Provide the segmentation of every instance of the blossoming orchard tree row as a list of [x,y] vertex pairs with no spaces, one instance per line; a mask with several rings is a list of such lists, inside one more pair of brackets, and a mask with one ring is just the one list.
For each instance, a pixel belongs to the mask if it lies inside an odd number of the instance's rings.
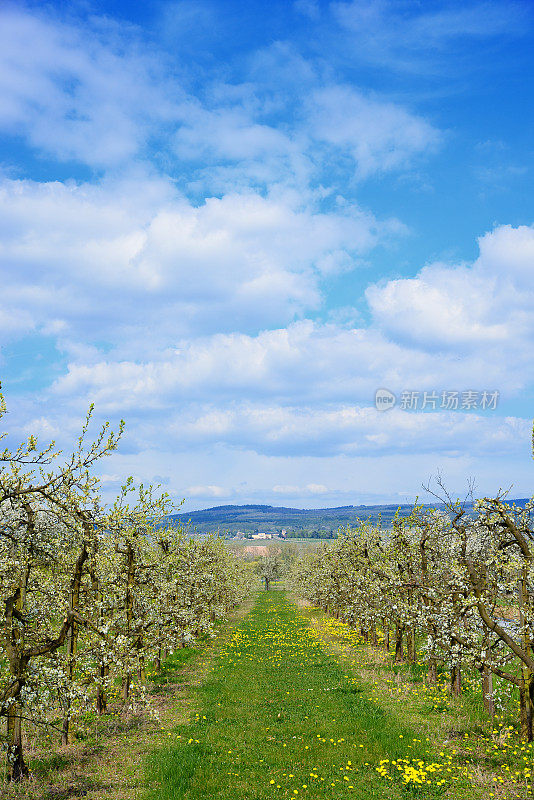
[[446,512],[415,507],[408,518],[395,518],[391,532],[364,523],[356,529],[348,529],[338,540],[304,556],[296,568],[292,578],[294,589],[304,597],[358,628],[366,641],[394,650],[396,661],[415,661],[422,653],[428,667],[428,682],[436,683],[439,669],[449,669],[451,693],[460,694],[463,669],[479,670],[484,705],[493,714],[493,676],[499,676],[518,698],[521,733],[525,740],[533,740],[534,682],[534,565],[533,501],[523,508],[505,503],[502,497],[480,500],[469,510],[445,497]]
[[[214,623],[246,594],[248,578],[243,565],[217,539],[197,540],[184,537],[179,530],[164,526],[164,516],[171,510],[168,496],[127,481],[113,505],[104,508],[99,495],[99,482],[92,472],[97,461],[117,448],[124,425],[114,434],[105,424],[94,441],[87,441],[92,407],[73,454],[63,463],[53,445],[41,450],[33,436],[14,450],[6,448],[0,454],[0,714],[6,718],[5,742],[8,779],[18,780],[28,774],[23,751],[25,726],[54,725],[66,746],[72,741],[75,715],[92,708],[99,714],[107,713],[110,693],[119,691],[125,707],[145,701],[147,665],[158,671],[164,656],[211,631]],[[0,394],[0,420],[6,413],[5,401]]]

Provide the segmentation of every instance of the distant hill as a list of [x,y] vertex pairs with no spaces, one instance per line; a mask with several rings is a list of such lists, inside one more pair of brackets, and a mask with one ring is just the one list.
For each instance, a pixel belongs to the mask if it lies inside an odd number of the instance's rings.
[[[333,508],[315,509],[303,509],[249,504],[251,505],[222,505],[203,510],[172,515],[168,518],[200,534],[214,532],[235,534],[239,531],[245,534],[257,531],[272,533],[285,529],[288,535],[317,538],[329,538],[335,534],[339,528],[349,524],[354,525],[360,520],[370,520],[373,524],[380,519],[383,527],[389,527],[398,508],[402,515],[408,515],[413,506],[406,504],[342,506]],[[524,505],[527,500],[514,500],[516,504]]]

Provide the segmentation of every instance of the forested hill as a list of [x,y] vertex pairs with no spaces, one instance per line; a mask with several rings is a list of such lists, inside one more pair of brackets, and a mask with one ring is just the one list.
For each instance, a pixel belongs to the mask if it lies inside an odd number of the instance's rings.
[[[327,537],[348,524],[356,524],[360,520],[369,520],[374,523],[380,519],[384,527],[389,527],[398,508],[402,515],[409,515],[413,505],[364,505],[317,509],[301,509],[263,505],[224,505],[202,510],[172,515],[171,519],[201,533],[216,532],[235,534],[239,532],[247,534],[257,531],[269,533],[285,529],[288,535],[314,536]],[[525,500],[514,500],[515,503],[524,505]]]
[[[329,529],[356,522],[362,518],[367,519],[370,515],[376,519],[380,513],[390,520],[399,506],[346,506],[334,508],[314,509],[303,509],[262,505],[225,505],[198,511],[174,515],[172,519],[195,526],[200,532],[214,529],[218,527],[232,529],[236,528],[248,532],[258,529],[266,532],[275,531],[283,528],[312,529],[324,527]],[[402,506],[409,513],[409,506]]]

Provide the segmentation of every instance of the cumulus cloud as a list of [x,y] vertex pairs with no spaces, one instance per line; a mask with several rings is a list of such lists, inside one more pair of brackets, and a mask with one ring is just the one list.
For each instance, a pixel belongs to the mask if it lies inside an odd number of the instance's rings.
[[[534,294],[530,277],[534,264],[534,228],[525,226],[517,227],[501,226],[479,238],[480,255],[473,265],[456,267],[440,264],[426,266],[415,279],[401,279],[370,287],[366,294],[371,310],[383,329],[393,336],[413,343],[422,348],[454,349],[460,347],[469,349],[479,347],[491,353],[494,347],[504,348],[516,368],[524,359],[529,360],[530,342],[534,333],[534,317],[532,313]],[[517,352],[518,342],[524,343]]]
[[[139,48],[133,28],[120,30],[93,17],[93,26],[82,27],[42,14],[36,14],[14,6],[4,6],[0,19],[0,127],[8,134],[25,137],[32,146],[61,160],[77,160],[95,167],[114,167],[134,157],[142,150],[156,123],[163,124],[173,117],[172,106],[157,58]],[[173,97],[181,96],[179,87],[173,86]]]
[[57,380],[53,391],[60,396],[91,395],[103,409],[134,408],[140,403],[153,408],[178,401],[186,403],[216,392],[223,402],[234,397],[270,397],[282,403],[293,403],[297,397],[302,403],[349,402],[371,402],[377,386],[385,386],[396,392],[404,390],[498,390],[509,398],[528,384],[532,370],[534,330],[534,296],[525,285],[528,264],[533,264],[534,228],[499,228],[480,239],[480,256],[473,265],[449,266],[439,264],[425,267],[415,278],[398,279],[369,287],[367,295],[372,315],[369,327],[356,327],[302,320],[281,328],[261,331],[257,334],[231,333],[181,339],[174,348],[166,348],[156,360],[108,359],[73,361],[64,375]]
[[401,346],[376,332],[314,323],[308,320],[282,329],[263,332],[256,336],[241,334],[220,334],[204,339],[183,342],[177,350],[165,353],[160,360],[141,363],[130,361],[101,360],[93,364],[71,363],[66,374],[56,380],[53,391],[60,396],[88,395],[94,399],[102,410],[114,412],[121,408],[134,408],[141,402],[147,407],[157,407],[168,403],[190,401],[215,392],[223,401],[235,396],[270,397],[281,402],[293,402],[298,398],[303,402],[372,402],[378,383],[398,392],[407,389],[429,390],[459,387],[480,390],[498,387],[506,383],[508,389],[524,385],[527,375],[512,376],[513,366],[508,361],[482,362],[478,350],[460,361],[454,354],[436,358],[435,354]]
[[[217,101],[208,108],[195,101],[181,109],[182,123],[174,138],[174,148],[179,157],[197,164],[197,180],[206,185],[219,188],[232,185],[268,186],[283,183],[305,192],[319,180],[332,181],[339,161],[351,156],[354,162],[354,177],[366,178],[373,174],[406,168],[422,155],[427,155],[438,147],[442,137],[431,123],[399,104],[366,94],[352,87],[326,80],[315,74],[305,74],[303,79],[307,89],[305,101],[301,101],[302,83],[293,89],[284,70],[282,84],[278,89],[264,86],[265,72],[258,76],[253,89],[247,86],[236,108],[235,87],[219,87]],[[277,59],[286,59],[288,53],[274,46],[263,58],[268,62],[268,74],[281,69]],[[273,127],[270,110],[274,102],[287,119],[283,125]]]
[[[384,414],[371,407],[351,406],[338,406],[323,408],[269,406],[260,403],[234,404],[229,408],[185,408],[176,420],[168,419],[165,437],[180,449],[198,445],[212,445],[223,442],[228,446],[250,450],[260,454],[294,456],[312,455],[326,457],[342,454],[350,456],[410,452],[458,455],[465,450],[472,454],[491,453],[497,448],[503,453],[519,453],[529,438],[531,421],[514,417],[498,418],[473,412],[448,412],[410,413],[397,408]],[[147,446],[157,431],[155,426],[147,424],[138,445]]]
[[[101,170],[125,169],[130,163],[141,160],[169,168],[187,190],[225,192],[238,188],[262,188],[283,184],[307,193],[323,179],[324,143],[347,149],[356,158],[359,175],[405,166],[413,156],[433,149],[439,136],[429,123],[403,107],[338,85],[314,64],[309,63],[297,52],[288,54],[288,46],[278,42],[252,58],[250,69],[240,82],[223,82],[218,71],[206,74],[204,90],[197,96],[191,89],[194,60],[179,47],[173,62],[168,54],[142,42],[141,32],[132,25],[115,25],[109,18],[89,17],[83,26],[48,13],[7,6],[0,13],[0,130],[61,161],[74,161]],[[175,28],[187,29],[189,14],[182,14],[184,4],[167,11]],[[309,102],[297,114],[304,81]],[[284,81],[274,82],[274,75],[284,72]],[[299,81],[296,85],[294,65],[298,65]]]
[[0,185],[0,272],[2,276],[4,310],[0,323],[6,332],[53,325],[67,340],[105,340],[116,346],[127,338],[142,350],[148,331],[152,342],[168,342],[187,334],[283,324],[320,305],[320,281],[324,275],[344,270],[379,241],[395,235],[399,227],[393,222],[380,222],[356,207],[325,213],[300,202],[296,196],[264,197],[250,192],[210,198],[195,206],[174,190],[170,181],[141,176],[95,184],[40,183],[5,179]]
[[[105,469],[121,475],[136,474],[140,479],[150,483],[161,469],[172,478],[166,488],[178,503],[186,497],[185,509],[200,508],[220,503],[216,498],[203,497],[191,498],[186,490],[192,485],[221,485],[221,474],[231,499],[222,498],[223,502],[248,503],[265,503],[299,507],[336,506],[361,503],[410,502],[417,496],[431,503],[433,499],[423,492],[422,487],[439,470],[452,493],[464,497],[467,477],[476,478],[478,492],[489,493],[512,486],[512,497],[527,497],[532,490],[532,472],[528,437],[521,444],[518,437],[516,449],[505,447],[496,459],[487,450],[470,452],[460,441],[458,451],[447,453],[429,450],[419,452],[410,448],[399,453],[341,454],[325,457],[312,453],[304,454],[260,453],[249,449],[223,444],[207,449],[198,444],[194,448],[176,449],[174,441],[140,450],[137,446],[130,451],[124,447],[106,462]],[[309,484],[321,484],[329,489],[329,493],[318,495],[273,493],[273,486],[284,486],[302,490]]]
[[367,299],[375,317],[389,334],[426,346],[455,347],[462,344],[476,343],[489,345],[493,342],[503,341],[507,336],[507,328],[503,321],[495,315],[495,278],[486,274],[476,275],[471,268],[452,268],[436,264],[423,270],[416,278],[389,281],[383,286],[372,286],[367,289]]

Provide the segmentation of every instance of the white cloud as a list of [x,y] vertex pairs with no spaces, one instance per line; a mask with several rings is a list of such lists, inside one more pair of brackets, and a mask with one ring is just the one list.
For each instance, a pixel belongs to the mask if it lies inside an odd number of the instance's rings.
[[310,483],[302,487],[291,485],[276,485],[272,487],[272,491],[277,494],[292,496],[312,496],[329,494],[330,490],[325,486],[321,484]]
[[164,351],[160,360],[141,363],[132,361],[100,360],[93,364],[71,363],[66,374],[57,380],[54,390],[59,396],[91,396],[107,414],[122,408],[134,409],[140,402],[148,408],[179,402],[183,403],[215,393],[223,402],[233,397],[270,397],[281,402],[372,402],[376,388],[382,384],[395,391],[455,388],[480,390],[500,387],[506,382],[507,390],[526,384],[527,374],[512,376],[514,365],[501,359],[489,364],[480,360],[480,354],[477,350],[460,361],[454,353],[436,359],[435,352],[426,352],[390,341],[378,332],[316,324],[308,320],[291,325],[287,328],[262,332],[256,336],[241,334],[218,334],[212,337],[180,342],[177,351]]
[[[229,437],[218,442],[205,430],[201,436],[187,427],[194,416],[193,408],[188,417],[170,409],[165,413],[165,426],[161,424],[162,414],[151,419],[142,409],[140,417],[131,417],[119,452],[100,465],[108,482],[104,488],[107,498],[115,493],[117,480],[133,473],[137,481],[154,482],[154,475],[167,475],[165,487],[177,501],[187,497],[187,508],[204,507],[215,499],[240,503],[275,502],[283,497],[283,505],[308,506],[387,502],[398,496],[399,502],[425,496],[420,486],[439,470],[453,495],[465,493],[467,477],[476,477],[479,493],[491,493],[514,484],[512,497],[524,497],[531,493],[530,420],[487,418],[480,414],[450,415],[397,413],[405,418],[399,422],[388,413],[373,416],[370,409],[332,409],[321,417],[320,409],[274,409],[262,424],[260,407],[254,418],[234,412]],[[73,442],[81,421],[68,416],[68,408],[54,399],[50,404],[41,402],[41,411],[61,425],[61,438]],[[15,427],[18,419],[28,420],[28,409],[11,406],[10,425],[18,439],[22,432]],[[313,486],[327,487],[327,492],[314,494]],[[285,491],[273,492],[273,486],[285,487]],[[329,441],[329,430],[334,432],[334,442]],[[293,446],[298,435],[300,439],[298,447]],[[403,492],[399,494],[399,475]],[[223,423],[223,409],[218,412]]]
[[[135,447],[145,449],[150,442],[172,441],[177,449],[225,445],[269,454],[364,455],[409,451],[448,454],[495,452],[519,452],[529,440],[530,422],[523,419],[462,412],[407,413],[398,409],[383,415],[372,407],[374,392],[381,385],[394,391],[497,390],[505,401],[531,384],[534,335],[532,297],[522,289],[533,229],[499,229],[481,238],[481,254],[472,266],[427,265],[415,279],[397,279],[368,291],[373,316],[369,327],[354,328],[306,320],[256,334],[232,333],[182,339],[177,345],[144,362],[127,359],[74,360],[54,387],[54,396],[69,404],[85,396],[95,400],[102,414],[127,413],[133,421]],[[165,429],[158,421],[165,409]]]
[[[485,454],[489,458],[497,451],[502,454],[528,455],[532,420],[509,416],[503,417],[481,411],[447,411],[439,409],[425,413],[404,411],[399,408],[383,413],[370,406],[337,403],[308,405],[270,404],[258,401],[227,401],[155,405],[145,404],[134,406],[124,412],[129,424],[123,446],[132,452],[142,452],[152,449],[158,452],[171,447],[174,452],[198,452],[208,462],[215,449],[222,447],[235,453],[241,450],[269,456],[331,458],[341,454],[350,457],[386,455],[395,453],[433,454],[440,459],[446,456],[458,456],[467,451],[473,458]],[[76,431],[73,407],[64,400],[58,405],[51,401],[46,407],[50,420],[48,428],[34,424],[35,429],[46,438],[52,438],[48,431],[56,431],[60,442]],[[120,407],[112,414],[104,408],[103,415],[115,417],[125,409]],[[61,429],[61,421],[68,411],[70,415],[69,424]],[[324,484],[310,475],[307,483]],[[11,420],[11,426],[21,414],[19,410]],[[33,427],[25,426],[26,436]]]
[[453,267],[440,264],[425,267],[415,279],[401,279],[368,288],[366,295],[375,318],[383,330],[394,337],[412,343],[422,349],[435,348],[456,350],[460,346],[464,354],[476,346],[484,350],[486,363],[493,361],[493,348],[500,348],[496,355],[501,364],[507,363],[511,373],[520,365],[530,363],[531,343],[534,336],[534,291],[531,280],[534,263],[534,228],[525,226],[516,227],[502,226],[480,238],[480,255],[472,266]]
[[[419,481],[433,462],[449,464],[454,480],[473,463],[488,477],[484,459],[498,451],[511,460],[529,444],[529,423],[517,416],[491,417],[480,414],[376,412],[371,406],[375,389],[497,389],[511,397],[530,384],[534,364],[533,229],[502,226],[480,238],[480,257],[471,265],[430,264],[414,275],[367,287],[369,319],[357,307],[360,297],[343,296],[344,313],[322,322],[326,286],[332,278],[359,266],[373,248],[405,232],[397,220],[380,220],[337,193],[340,170],[344,191],[354,191],[348,172],[361,179],[388,171],[412,169],[415,160],[438,147],[442,136],[430,122],[401,104],[342,83],[318,58],[307,59],[291,44],[280,42],[249,56],[238,71],[205,69],[201,92],[193,93],[195,62],[168,61],[168,55],[142,43],[137,30],[93,15],[84,25],[10,5],[0,12],[0,130],[25,144],[34,156],[77,162],[105,173],[93,182],[0,181],[0,344],[28,334],[47,336],[69,359],[68,369],[42,394],[19,398],[10,421],[18,431],[38,430],[44,438],[72,436],[80,409],[94,398],[100,414],[128,416],[131,430],[105,479],[111,484],[126,469],[145,479],[164,473],[173,492],[199,498],[254,497],[256,491],[327,502],[359,480],[362,494],[372,496],[380,464],[389,464],[383,491],[391,493],[408,463]],[[333,4],[334,12],[366,58],[379,57],[414,68],[430,62],[429,45],[436,49],[459,36],[493,36],[505,14],[500,4],[488,3],[452,14],[398,13],[398,30],[384,31],[384,14],[392,5],[380,3]],[[172,8],[174,40],[201,24],[212,25],[209,6],[181,3]],[[299,2],[295,8],[311,18],[328,13],[313,2]],[[241,483],[253,474],[257,489]]]
[[[396,409],[385,414],[369,407],[351,406],[338,406],[323,408],[269,406],[257,404],[233,404],[231,408],[184,409],[176,420],[169,419],[165,435],[179,448],[188,448],[198,444],[204,446],[223,442],[227,445],[273,455],[370,455],[379,453],[424,452],[458,455],[465,450],[474,455],[494,452],[497,447],[500,452],[520,452],[529,440],[531,421],[512,417],[500,418],[473,412],[448,412],[439,410],[428,413],[412,413]],[[158,436],[155,426],[148,424],[139,445],[146,446],[152,436]]]
[[367,296],[372,314],[371,326],[358,328],[305,320],[255,334],[233,333],[182,339],[175,348],[165,348],[158,358],[144,361],[100,359],[94,363],[72,361],[66,374],[56,381],[55,392],[64,396],[89,393],[103,409],[170,404],[179,398],[183,404],[216,392],[224,403],[230,398],[272,398],[282,403],[371,402],[376,388],[383,385],[396,392],[404,390],[499,390],[507,398],[528,386],[533,367],[534,337],[534,292],[527,286],[529,265],[534,268],[534,229],[503,227],[483,236],[480,241],[481,253],[473,265],[449,266],[440,264],[424,267],[415,278],[398,279],[369,287]]
[[173,103],[169,95],[175,100],[183,95],[175,85],[171,94],[168,79],[163,80],[162,70],[157,59],[147,51],[141,52],[136,42],[134,29],[123,26],[120,30],[95,18],[84,29],[49,16],[7,6],[1,11],[0,19],[0,125],[6,133],[17,136],[24,135],[32,146],[62,160],[74,159],[96,167],[114,167],[134,157],[142,150],[156,123],[163,124],[173,117]]
[[[346,58],[357,61],[366,61],[398,71],[419,72],[428,77],[438,73],[456,75],[477,57],[477,46],[497,37],[501,42],[510,37],[521,37],[532,24],[531,8],[526,4],[512,0],[483,0],[479,2],[443,4],[438,9],[432,4],[412,4],[400,3],[395,0],[345,0],[331,3],[331,10],[335,19],[347,35],[345,41],[336,30],[338,47]],[[467,39],[471,42],[471,48],[461,47]],[[479,70],[481,58],[476,63]]]
[[[207,72],[201,95],[194,96],[189,78],[195,71],[195,60],[178,45],[173,61],[166,52],[142,42],[141,30],[92,15],[82,26],[42,10],[38,12],[9,6],[0,11],[0,129],[11,136],[24,139],[34,150],[62,161],[76,161],[102,170],[122,170],[141,160],[163,166],[193,192],[203,188],[220,193],[243,188],[271,188],[276,185],[292,186],[305,193],[316,183],[325,159],[319,139],[354,153],[360,174],[406,166],[411,157],[434,147],[437,135],[429,124],[401,106],[364,97],[361,93],[335,84],[316,63],[310,64],[297,52],[288,54],[288,45],[276,43],[266,50],[252,55],[249,71],[239,83],[222,82],[220,71]],[[167,14],[174,19],[174,37],[188,28],[191,17],[209,19],[209,9],[180,5]],[[295,86],[295,66],[311,101],[306,112],[294,110],[301,107],[302,82]],[[275,74],[284,72],[284,81],[275,81]]]
[[14,310],[6,307],[0,309],[0,335],[6,339],[10,338],[14,335],[19,335],[31,331],[34,327],[34,321],[30,312],[20,308]]
[[[517,227],[509,225],[503,225],[479,238],[480,256],[475,266],[487,271],[497,277],[502,277],[505,282],[508,278],[516,286],[522,290],[532,291],[532,275],[534,260],[534,228],[525,225]],[[515,300],[519,299],[517,294]]]
[[321,484],[310,483],[305,488],[312,494],[324,494],[328,493],[328,488]]
[[296,196],[263,197],[250,192],[209,199],[194,206],[175,191],[170,182],[142,174],[118,181],[105,181],[96,185],[3,180],[0,185],[0,270],[3,286],[4,328],[29,329],[42,326],[62,332],[65,340],[106,340],[116,347],[130,339],[130,353],[174,341],[187,334],[284,324],[319,305],[321,276],[345,270],[377,243],[399,231],[396,223],[380,223],[356,207],[325,213],[300,202]]
[[[213,498],[189,498],[187,485],[219,485],[223,473],[233,503],[268,503],[297,507],[337,506],[350,504],[413,501],[418,495],[420,501],[433,502],[422,488],[439,469],[452,495],[465,496],[467,478],[475,476],[479,495],[495,493],[499,488],[509,488],[513,481],[512,497],[528,497],[532,491],[532,471],[528,440],[525,441],[521,459],[516,451],[504,450],[497,459],[487,452],[470,454],[462,445],[460,453],[448,454],[430,451],[421,453],[410,450],[392,454],[380,452],[373,455],[335,455],[328,458],[314,455],[269,455],[223,445],[206,450],[198,446],[182,451],[169,447],[155,447],[129,452],[121,447],[121,453],[111,457],[105,466],[122,475],[141,472],[140,479],[150,482],[158,471],[163,470],[172,477],[167,489],[179,501],[186,497],[185,508],[189,510],[213,505]],[[332,489],[327,495],[300,494],[307,483],[320,483]],[[294,487],[295,495],[274,493],[273,486]]]
[[387,282],[384,286],[370,286],[366,293],[372,311],[382,328],[395,338],[400,337],[423,346],[456,347],[463,344],[475,343],[488,345],[506,339],[508,332],[503,320],[495,315],[496,286],[494,278],[487,275],[476,275],[471,268],[452,268],[439,265],[424,268],[415,279],[400,279]]
[[[306,92],[302,102],[302,84],[298,86],[298,98],[293,95],[293,87],[284,80],[279,88],[268,92],[262,82],[266,76],[257,77],[255,86],[247,85],[236,106],[235,87],[219,87],[220,104],[210,108],[193,101],[180,110],[182,123],[174,138],[174,147],[179,157],[197,163],[198,180],[208,186],[226,188],[230,185],[286,185],[308,193],[315,180],[331,182],[337,163],[350,155],[355,161],[355,176],[365,178],[374,173],[408,168],[418,156],[432,152],[440,145],[441,135],[429,122],[397,103],[384,101],[378,95],[368,96],[355,88],[324,80],[314,73],[305,76]],[[274,128],[268,108],[275,101],[285,121]],[[263,58],[272,60],[277,71],[279,58],[286,58],[286,52],[273,48]],[[296,115],[293,108],[297,101],[299,110]],[[269,63],[269,76],[273,66]]]
[[397,104],[366,97],[360,92],[349,86],[336,86],[317,90],[309,101],[311,127],[314,136],[344,152],[351,153],[357,166],[358,175],[367,178],[371,173],[406,167],[419,153],[427,153],[437,147],[440,141],[439,133],[426,121],[411,114]]
[[180,156],[190,159],[215,161],[219,160],[246,161],[273,155],[289,155],[293,150],[297,156],[297,149],[286,133],[271,126],[254,122],[251,113],[241,106],[208,110],[197,103],[183,109],[183,123],[176,135],[175,141],[177,150]]
[[196,497],[207,498],[224,498],[229,496],[230,492],[226,489],[217,485],[209,485],[207,486],[199,485],[197,486],[191,486],[187,488],[186,492],[189,497],[198,498]]

